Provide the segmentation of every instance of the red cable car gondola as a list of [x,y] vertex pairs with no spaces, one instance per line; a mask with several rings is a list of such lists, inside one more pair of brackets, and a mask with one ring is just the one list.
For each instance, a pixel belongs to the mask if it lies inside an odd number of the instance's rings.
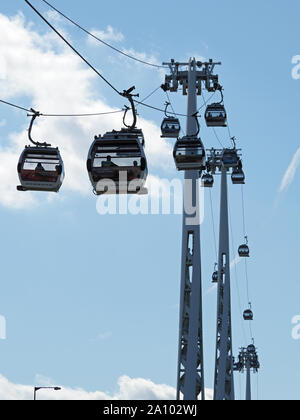
[[58,148],[54,148],[50,145],[46,143],[39,143],[32,140],[31,133],[33,124],[35,120],[40,114],[32,109],[33,115],[28,132],[29,140],[36,146],[26,146],[20,157],[17,169],[21,185],[17,187],[17,191],[32,191],[55,192],[59,191],[64,179],[64,165]]

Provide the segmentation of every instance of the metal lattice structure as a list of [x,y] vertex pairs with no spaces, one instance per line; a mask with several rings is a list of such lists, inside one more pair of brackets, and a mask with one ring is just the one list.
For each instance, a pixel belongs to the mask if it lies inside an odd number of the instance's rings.
[[235,400],[233,369],[232,332],[231,309],[231,290],[230,273],[229,228],[228,203],[228,192],[227,175],[232,169],[232,174],[240,166],[241,162],[239,151],[235,147],[232,149],[210,150],[207,160],[207,166],[212,174],[221,173],[220,219],[219,238],[218,273],[217,321],[216,344],[215,376],[214,385],[214,400]]
[[[205,399],[204,376],[203,343],[202,308],[201,254],[200,245],[200,218],[199,213],[200,209],[199,196],[199,170],[185,170],[184,197],[182,243],[180,310],[178,360],[177,395],[177,399],[192,400]],[[207,63],[201,63],[191,59],[189,63],[175,63],[174,59],[170,63],[163,63],[169,66],[171,74],[167,76],[163,88],[172,92],[177,92],[182,85],[183,94],[188,96],[187,111],[187,120],[186,135],[192,142],[197,130],[197,96],[202,94],[202,82],[210,93],[215,90],[218,85],[218,76],[212,74],[216,64],[211,61]],[[188,67],[188,70],[179,71],[183,67]],[[189,209],[194,208],[192,215]]]
[[238,358],[237,362],[234,363],[233,367],[234,371],[242,373],[246,372],[246,400],[249,401],[252,399],[251,388],[251,372],[258,373],[259,369],[260,369],[260,365],[258,357],[257,350],[254,345],[251,345],[246,348],[241,348]]
[[215,400],[234,400],[234,385],[232,369],[232,336],[231,313],[230,267],[229,238],[227,182],[227,172],[226,168],[222,167],[221,181],[220,218],[219,248],[218,267],[218,290],[217,313],[217,327],[216,350],[215,380],[214,387],[214,396]]

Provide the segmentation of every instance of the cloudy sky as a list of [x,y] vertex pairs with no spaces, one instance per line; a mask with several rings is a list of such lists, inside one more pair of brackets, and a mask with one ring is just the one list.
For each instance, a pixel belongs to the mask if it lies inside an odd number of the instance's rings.
[[[122,114],[85,118],[39,118],[34,127],[34,138],[59,146],[65,163],[66,179],[59,194],[18,193],[16,167],[19,156],[27,142],[28,119],[25,112],[0,104],[0,211],[2,223],[0,313],[6,320],[6,340],[0,340],[0,399],[18,398],[31,399],[33,385],[59,385],[64,387],[59,396],[45,390],[44,398],[125,399],[173,399],[176,382],[181,226],[181,215],[100,216],[97,211],[97,201],[92,193],[85,167],[86,156],[94,135],[122,126]],[[298,136],[300,81],[295,66],[300,53],[298,21],[300,6],[296,0],[290,0],[288,9],[283,1],[254,1],[246,5],[233,0],[215,0],[213,14],[211,6],[190,0],[183,20],[182,4],[169,1],[144,4],[134,0],[130,4],[115,0],[104,4],[95,0],[87,0],[84,5],[68,0],[53,0],[53,4],[103,40],[140,59],[159,64],[172,58],[187,61],[190,57],[215,59],[223,62],[219,72],[224,91],[231,131],[243,149],[247,184],[245,188],[246,222],[252,257],[249,263],[250,294],[255,316],[253,329],[262,365],[261,373],[253,384],[254,396],[261,398],[300,398],[299,355],[300,342],[292,339],[292,318],[300,313],[298,272],[299,238],[299,188],[300,140]],[[98,113],[118,110],[126,104],[52,33],[22,0],[0,4],[0,98],[48,114]],[[141,99],[153,92],[164,80],[164,71],[129,60],[90,38],[54,13],[39,0],[33,0],[34,5],[121,91],[135,85]],[[216,292],[210,282],[215,260],[213,233],[209,195],[205,194],[202,239],[204,310],[205,362],[207,395],[211,396],[215,347]],[[234,352],[250,342],[250,331],[241,320],[241,311],[248,305],[244,267],[236,257],[237,247],[243,239],[240,188],[229,187],[232,231],[233,326]],[[162,114],[139,106],[139,125],[145,133],[150,186],[178,177],[172,159],[172,143],[159,138]],[[202,139],[207,147],[218,147],[217,138],[203,124]],[[167,96],[158,90],[147,102],[162,109]],[[177,112],[185,113],[185,97],[172,94],[172,103]],[[217,229],[219,185],[217,181],[212,196],[215,224]],[[236,376],[237,398],[243,398],[245,378]],[[230,145],[228,131],[219,130],[218,135],[223,145]],[[278,388],[278,382],[285,385],[283,390]]]

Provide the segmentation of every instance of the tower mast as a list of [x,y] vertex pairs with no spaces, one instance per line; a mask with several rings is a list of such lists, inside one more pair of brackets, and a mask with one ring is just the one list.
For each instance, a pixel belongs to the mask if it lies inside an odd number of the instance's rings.
[[228,189],[227,178],[228,174],[232,169],[231,179],[234,184],[244,184],[244,175],[242,168],[240,151],[234,146],[233,148],[215,149],[210,150],[207,157],[207,166],[213,174],[221,173],[220,219],[219,238],[218,275],[217,322],[216,345],[215,375],[214,386],[214,400],[235,400],[233,370],[232,333],[231,310],[230,260],[229,243],[229,228]]
[[260,364],[256,348],[254,344],[250,344],[247,348],[241,348],[238,358],[237,362],[233,366],[234,371],[242,373],[246,372],[246,401],[251,401],[252,397],[251,388],[251,370],[254,374],[259,372]]
[[218,276],[218,292],[217,315],[216,361],[215,366],[214,400],[234,400],[234,386],[232,364],[232,338],[231,315],[231,299],[230,276],[229,230],[228,203],[227,168],[222,164],[221,176],[220,220],[219,247],[218,268],[219,266]]
[[[180,308],[177,383],[177,399],[192,400],[205,399],[204,376],[203,345],[202,302],[201,260],[200,239],[199,170],[185,170],[182,239]],[[218,76],[212,74],[216,63],[211,60],[207,63],[197,62],[194,58],[187,63],[178,63],[173,60],[169,63],[162,63],[169,66],[171,75],[166,76],[166,83],[162,86],[165,91],[177,92],[180,84],[184,95],[187,95],[187,118],[186,135],[191,141],[198,137],[197,110],[197,95],[202,95],[202,82],[205,82],[206,89],[212,93],[218,85]],[[182,66],[189,69],[181,70]]]

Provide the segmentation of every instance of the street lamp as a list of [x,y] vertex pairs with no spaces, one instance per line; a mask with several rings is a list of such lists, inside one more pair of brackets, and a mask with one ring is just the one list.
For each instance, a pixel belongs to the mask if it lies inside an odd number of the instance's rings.
[[36,400],[36,394],[38,390],[43,389],[51,389],[55,391],[61,390],[61,388],[59,387],[34,387],[34,400]]

